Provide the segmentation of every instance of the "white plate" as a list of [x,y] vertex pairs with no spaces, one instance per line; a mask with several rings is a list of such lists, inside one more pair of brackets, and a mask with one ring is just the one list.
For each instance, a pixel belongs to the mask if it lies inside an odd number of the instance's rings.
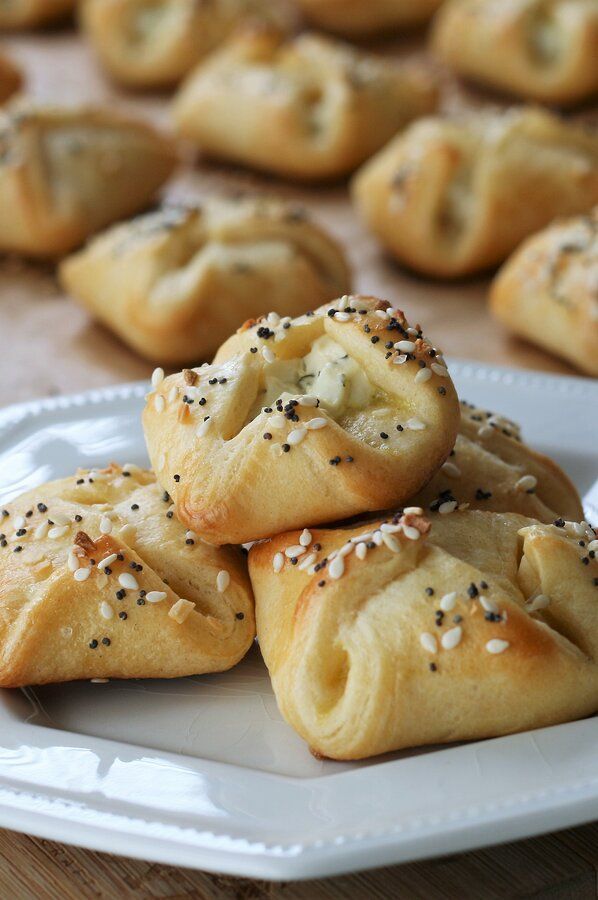
[[[280,716],[257,647],[241,665],[226,674],[169,681],[82,683],[24,691],[0,691],[0,825],[92,848],[168,863],[267,879],[310,878],[452,852],[580,823],[598,816],[598,718],[478,743],[397,754],[357,765],[317,761]],[[132,385],[32,403],[0,411],[0,497],[3,501],[46,480],[70,474],[78,465],[98,465],[112,461],[147,463],[139,420],[145,385]],[[597,473],[598,382],[455,363],[451,369],[461,396],[522,421],[529,442],[557,458],[588,497]]]

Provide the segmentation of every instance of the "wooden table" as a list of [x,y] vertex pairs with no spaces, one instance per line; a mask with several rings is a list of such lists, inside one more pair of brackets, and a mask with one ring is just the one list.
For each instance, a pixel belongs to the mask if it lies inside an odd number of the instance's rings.
[[[585,899],[597,897],[598,825],[590,825],[558,834],[465,855],[313,883],[275,886],[117,858],[7,832],[0,832],[0,898],[68,900],[81,897],[232,898],[336,898],[347,897],[468,898],[540,897]],[[343,241],[355,270],[355,288],[399,302],[410,318],[420,320],[447,354],[519,367],[572,374],[571,368],[528,345],[510,338],[488,318],[485,301],[488,279],[469,280],[450,285],[423,280],[398,269],[363,230],[350,210],[345,185],[307,190],[221,167],[205,165],[181,172],[168,188],[170,197],[198,197],[225,187],[270,191],[304,203]],[[5,259],[0,265],[0,405],[148,377],[153,367],[132,353],[59,291],[52,267]],[[102,76],[84,44],[71,29],[43,35],[6,38],[5,46],[27,71],[29,93],[49,101],[109,101],[167,124],[167,98],[127,95],[112,88]],[[449,109],[485,103],[488,99],[445,78],[443,107]],[[421,52],[413,41],[380,49],[403,55]],[[590,112],[584,115],[598,122],[598,115]]]

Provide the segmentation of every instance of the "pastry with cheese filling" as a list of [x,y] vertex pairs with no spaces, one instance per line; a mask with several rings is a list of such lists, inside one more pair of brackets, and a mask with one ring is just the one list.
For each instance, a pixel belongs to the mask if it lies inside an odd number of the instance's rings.
[[370,0],[366,2],[362,0],[299,0],[299,5],[311,25],[351,39],[367,38],[378,34],[405,29],[424,24],[430,19],[441,4],[443,0]]

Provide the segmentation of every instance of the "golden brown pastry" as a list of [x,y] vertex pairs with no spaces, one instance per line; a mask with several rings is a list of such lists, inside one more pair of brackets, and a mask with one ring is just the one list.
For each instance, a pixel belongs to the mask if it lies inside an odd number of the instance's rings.
[[254,638],[253,599],[244,561],[235,549],[208,547],[174,518],[170,498],[159,488],[152,473],[131,465],[112,465],[105,469],[90,471],[79,470],[76,475],[35,488],[0,510],[0,686],[9,687],[92,678],[175,677],[229,669],[244,656]]
[[566,360],[586,374],[598,377],[598,207],[586,216],[558,222],[526,241],[505,264],[496,277],[490,291],[490,307],[494,316],[513,332]]
[[0,57],[0,103],[4,103],[18,91],[22,87],[23,81],[23,77],[20,68],[6,55],[2,54]]
[[583,517],[583,508],[577,490],[563,470],[551,459],[533,450],[522,441],[519,425],[504,417],[462,401],[460,431],[450,456],[431,480],[412,502],[442,514],[451,513],[458,505],[496,512],[514,512],[545,522],[551,522],[558,517],[576,521]]
[[0,30],[16,30],[26,28],[34,28],[55,22],[65,17],[75,9],[76,0],[1,0],[0,5]]
[[116,220],[133,214],[146,206],[174,169],[176,157],[171,141],[146,124],[106,110],[86,108],[29,107],[11,106],[8,111],[0,114],[0,251],[18,253],[33,257],[50,258],[69,252],[85,240],[89,235]]
[[281,28],[289,27],[290,19],[286,5],[279,0],[212,0],[208,3],[195,0],[83,0],[81,7],[82,25],[103,66],[115,80],[128,86],[140,88],[173,86],[202,59],[228,38],[241,23],[251,21],[271,24]]
[[424,70],[358,52],[348,46],[322,37],[305,34],[289,42],[272,30],[253,30],[239,34],[192,73],[175,100],[173,114],[180,133],[198,143],[207,154],[287,177],[308,180],[336,178],[351,172],[411,120],[435,109],[436,87]]
[[158,480],[172,496],[180,520],[213,543],[242,543],[310,523],[323,522],[391,506],[414,494],[446,459],[455,441],[460,413],[455,391],[441,353],[385,301],[358,296],[345,297],[294,320],[281,320],[276,313],[249,323],[219,349],[214,364],[163,379],[158,371],[143,416],[146,441]]
[[350,38],[360,38],[422,24],[430,19],[443,0],[370,0],[366,2],[362,0],[299,0],[299,4],[311,25]]
[[526,108],[499,114],[478,113],[457,120],[429,118],[414,124],[357,172],[353,185],[354,201],[364,220],[399,261],[427,275],[449,278],[470,274],[498,264],[527,236],[550,222],[555,216],[576,214],[590,209],[598,200],[598,136],[539,109]]
[[433,35],[433,46],[440,58],[459,74],[498,89],[502,89],[530,100],[561,105],[573,104],[587,99],[598,92],[598,3],[593,0],[470,0],[450,0],[442,6],[436,20]]
[[179,364],[207,359],[228,336],[248,318],[259,316],[272,305],[282,317],[294,316],[350,290],[350,274],[342,250],[328,234],[309,221],[302,209],[273,199],[249,198],[226,199],[213,197],[196,207],[169,207],[118,226],[92,241],[88,247],[63,262],[60,271],[64,288],[138,352],[161,363]]
[[415,510],[389,520],[343,529],[294,531],[253,546],[249,555],[250,575],[255,593],[258,638],[281,713],[317,754],[336,759],[362,758],[406,747],[485,738],[557,724],[598,711],[598,540],[587,524],[545,525],[517,515],[467,511],[431,516],[432,525]]

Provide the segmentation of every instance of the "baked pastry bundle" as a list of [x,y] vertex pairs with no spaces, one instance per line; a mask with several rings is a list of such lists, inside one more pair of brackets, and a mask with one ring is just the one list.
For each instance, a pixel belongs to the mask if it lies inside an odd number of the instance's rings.
[[249,568],[255,595],[258,638],[282,715],[317,754],[336,759],[358,759],[410,746],[486,738],[559,723],[598,712],[598,568],[596,535],[584,522],[547,525],[513,514],[459,511],[447,516],[433,513],[428,521],[415,507],[388,520],[340,529],[313,529],[282,534],[249,550]]
[[308,33],[288,41],[273,29],[243,31],[196,69],[184,84],[174,102],[173,115],[180,134],[197,142],[202,150],[212,156],[287,177],[309,181],[336,178],[350,173],[410,121],[435,109],[436,85],[421,67],[408,66],[360,52],[344,44]]
[[254,197],[223,198],[213,197],[194,207],[169,207],[115,227],[92,241],[84,250],[62,262],[60,272],[63,285],[80,302],[138,352],[161,363],[180,364],[207,359],[228,336],[247,319],[264,313],[270,304],[282,318],[294,316],[350,291],[350,274],[342,249],[325,231],[311,222],[301,208],[273,199]]
[[173,516],[171,501],[158,486],[152,473],[131,465],[121,467],[114,464],[103,470],[79,471],[74,476],[40,486],[16,499],[0,512],[0,686],[7,687],[94,678],[176,677],[228,669],[241,659],[253,641],[255,631],[252,593],[244,560],[235,549],[210,547],[188,532]]
[[151,88],[172,86],[182,79],[197,63],[229,37],[242,23],[253,22],[269,24],[286,30],[292,22],[286,4],[279,0],[212,0],[208,4],[191,0],[88,0],[82,0],[80,14],[82,26],[104,68],[118,82],[133,88]]
[[4,0],[0,4],[0,30],[15,30],[40,27],[57,21],[65,17],[75,9],[77,0]]
[[133,214],[146,207],[175,168],[176,156],[172,142],[149,125],[109,111],[89,108],[28,107],[17,105],[0,114],[0,252],[13,252],[33,257],[52,258],[68,252],[83,242],[89,235],[116,220]]
[[362,0],[298,0],[299,5],[311,25],[350,38],[356,39],[370,37],[377,34],[420,25],[429,20],[441,4],[443,0],[370,0],[366,2]]
[[512,512],[549,523],[559,516],[571,521],[579,521],[584,515],[579,493],[566,474],[552,459],[535,451],[522,441],[520,427],[505,417],[462,401],[460,430],[453,449],[449,457],[426,486],[412,501],[430,511],[440,511],[443,515],[463,506],[494,512]]
[[490,305],[492,314],[510,330],[567,361],[586,374],[598,377],[598,207],[590,214],[565,221],[558,221],[545,230],[531,237],[519,248],[498,273],[491,288]]
[[420,490],[449,455],[457,433],[460,412],[455,390],[441,353],[389,303],[362,296],[346,296],[291,321],[272,314],[247,324],[220,348],[212,365],[186,371],[164,379],[158,371],[142,417],[150,460],[160,484],[172,495],[178,518],[210,543],[242,543],[287,530],[394,506]]
[[22,87],[23,81],[23,77],[20,68],[7,56],[1,53],[0,58],[0,103],[4,103],[18,91]]
[[433,47],[440,58],[459,74],[492,87],[510,92],[530,100],[564,106],[583,101],[598,93],[598,3],[593,0],[509,0],[450,0],[439,10],[433,33]]
[[352,185],[355,204],[365,222],[397,259],[416,270],[432,276],[451,278],[470,274],[500,264],[522,240],[557,217],[585,212],[598,202],[598,135],[539,109],[525,108],[494,114],[481,112],[454,119],[428,118],[413,124],[359,170]]

